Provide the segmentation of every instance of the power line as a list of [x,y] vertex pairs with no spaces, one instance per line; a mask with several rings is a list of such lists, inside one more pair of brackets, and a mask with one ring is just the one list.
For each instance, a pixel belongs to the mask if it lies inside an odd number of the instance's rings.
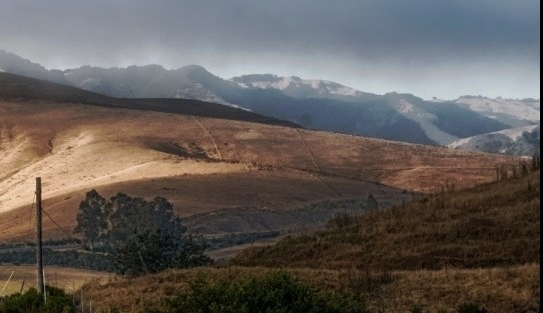
[[55,225],[65,234],[70,237],[73,241],[81,245],[82,248],[86,250],[89,250],[89,248],[84,245],[80,240],[74,237],[69,233],[62,228],[45,210],[42,210],[42,213],[46,215],[53,223]]

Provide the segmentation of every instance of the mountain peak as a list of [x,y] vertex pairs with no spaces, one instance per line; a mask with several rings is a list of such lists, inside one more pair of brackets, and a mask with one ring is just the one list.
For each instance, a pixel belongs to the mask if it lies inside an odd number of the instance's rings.
[[349,99],[355,99],[367,94],[361,92],[352,88],[330,81],[317,79],[303,79],[297,76],[291,76],[283,77],[271,74],[251,74],[231,78],[230,81],[242,88],[275,89],[280,91],[289,96],[296,98],[340,98],[344,100]]
[[177,71],[180,71],[194,73],[204,73],[211,74],[207,69],[200,65],[194,64],[190,64],[177,69]]
[[243,75],[231,78],[230,80],[234,82],[240,82],[244,83],[246,82],[261,81],[274,82],[280,79],[281,78],[274,74],[246,74],[248,75]]

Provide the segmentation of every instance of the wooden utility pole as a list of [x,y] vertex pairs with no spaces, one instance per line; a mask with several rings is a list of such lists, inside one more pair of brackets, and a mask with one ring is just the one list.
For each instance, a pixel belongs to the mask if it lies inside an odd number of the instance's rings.
[[37,290],[39,294],[43,295],[45,291],[44,284],[43,270],[42,249],[42,216],[41,193],[41,177],[36,177],[36,230],[37,234],[36,249],[36,259],[37,281]]

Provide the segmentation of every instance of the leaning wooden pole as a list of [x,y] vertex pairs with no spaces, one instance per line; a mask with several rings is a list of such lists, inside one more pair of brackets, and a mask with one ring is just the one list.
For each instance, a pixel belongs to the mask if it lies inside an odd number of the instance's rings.
[[37,289],[38,293],[43,295],[45,290],[44,283],[43,271],[42,246],[42,216],[41,193],[41,177],[36,177],[36,234],[37,232],[36,241],[36,259],[37,281]]

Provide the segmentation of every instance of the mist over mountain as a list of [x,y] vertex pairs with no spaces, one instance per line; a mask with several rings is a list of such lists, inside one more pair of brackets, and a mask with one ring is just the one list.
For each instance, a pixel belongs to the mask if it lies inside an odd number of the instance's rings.
[[344,86],[334,82],[323,80],[314,79],[310,80],[306,80],[296,76],[285,77],[281,77],[271,74],[251,74],[231,78],[229,81],[233,82],[240,87],[245,88],[274,89],[281,90],[283,94],[297,99],[316,98],[323,98],[348,101],[376,99],[379,96],[375,94],[362,92],[349,87]]
[[513,155],[516,156],[531,156],[540,154],[540,125],[532,125],[523,127],[508,129],[496,132],[489,133],[461,139],[453,142],[447,145],[448,147],[485,152],[489,153]]
[[308,128],[415,143],[435,145],[446,145],[461,139],[517,127],[539,124],[540,101],[535,99],[512,100],[467,96],[452,100],[439,100],[427,101],[410,94],[389,93],[382,95],[363,92],[334,82],[316,79],[304,79],[295,76],[283,77],[271,74],[254,74],[224,79],[214,75],[197,64],[169,70],[159,65],[131,66],[124,68],[104,68],[88,66],[64,70],[48,70],[40,65],[10,53],[0,50],[0,70],[16,74],[47,80],[118,98],[179,98],[203,100],[241,108],[263,115],[296,123]]
[[519,127],[531,125],[540,122],[540,100],[528,98],[522,99],[507,99],[499,98],[493,99],[481,96],[464,96],[452,101],[455,103],[463,105],[471,110],[478,112],[484,115],[495,119],[512,127]]

